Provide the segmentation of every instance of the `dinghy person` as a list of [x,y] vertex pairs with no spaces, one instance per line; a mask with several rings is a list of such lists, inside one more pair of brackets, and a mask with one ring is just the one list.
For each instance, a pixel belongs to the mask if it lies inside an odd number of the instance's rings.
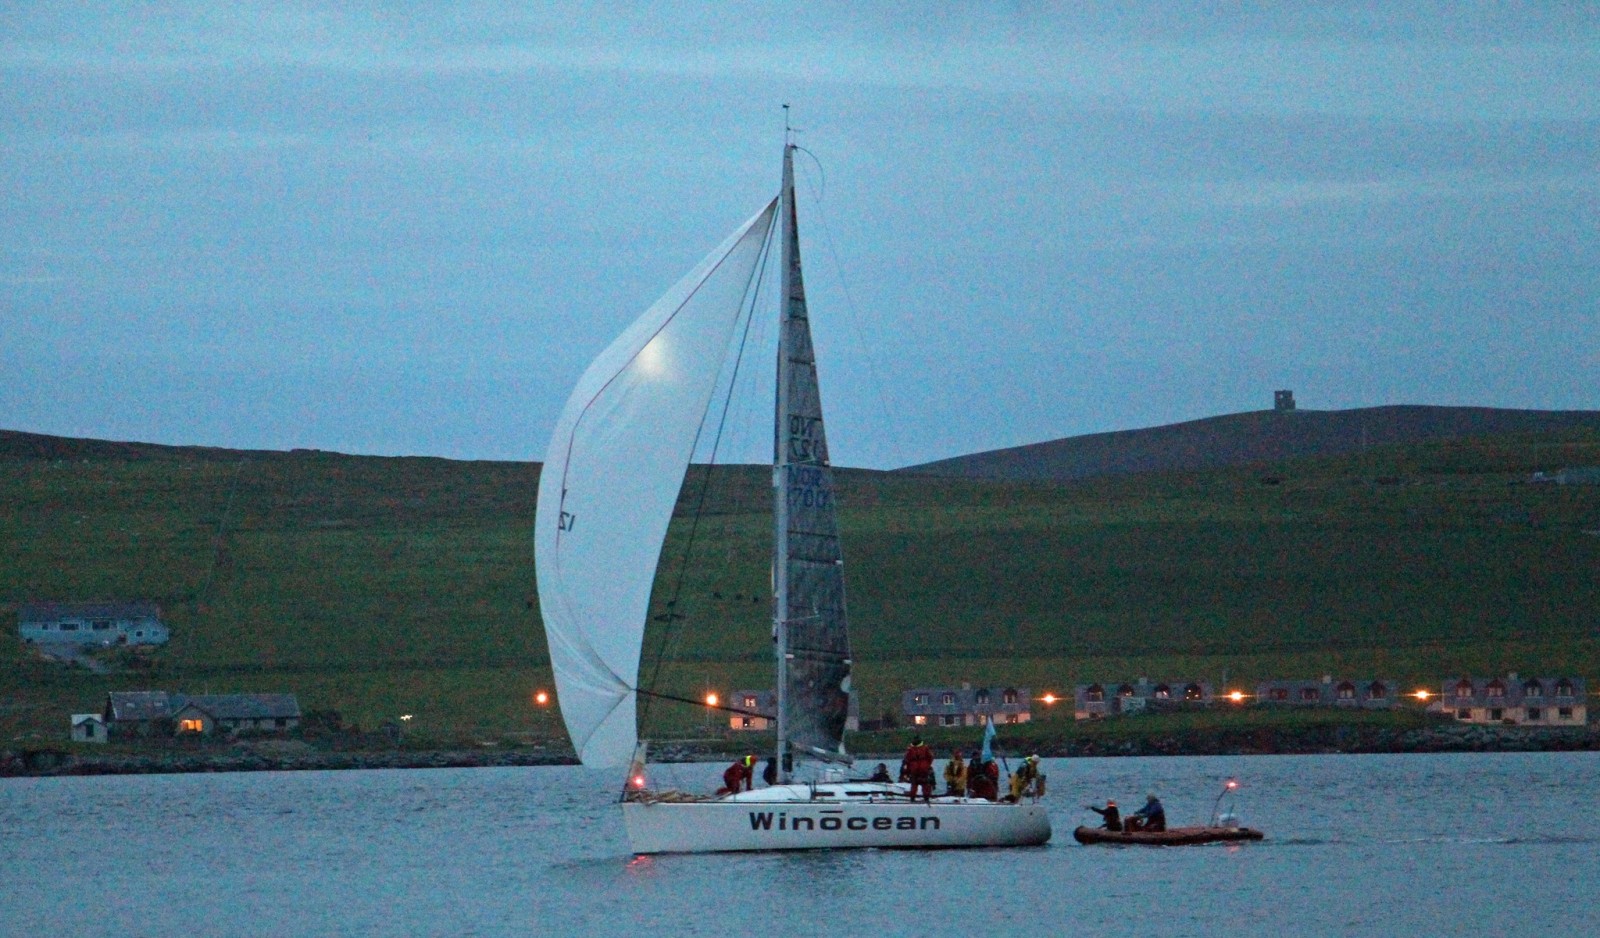
[[1119,808],[1114,800],[1108,799],[1104,808],[1096,807],[1092,805],[1085,805],[1087,809],[1101,816],[1102,820],[1101,828],[1108,831],[1119,832],[1123,829]]
[[1152,792],[1147,795],[1147,801],[1144,806],[1130,815],[1126,829],[1130,831],[1144,831],[1159,832],[1167,830],[1164,808],[1156,794]]

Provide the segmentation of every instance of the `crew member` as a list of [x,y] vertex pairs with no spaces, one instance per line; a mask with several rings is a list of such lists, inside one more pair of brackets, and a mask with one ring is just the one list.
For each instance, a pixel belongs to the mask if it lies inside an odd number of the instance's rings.
[[1129,830],[1158,831],[1166,831],[1166,825],[1164,809],[1156,794],[1150,793],[1147,797],[1147,801],[1143,808],[1136,811],[1130,816],[1130,820],[1137,818],[1137,826],[1129,824]]
[[889,772],[885,763],[878,763],[869,781],[875,782],[887,782],[891,783],[894,781]]
[[748,791],[753,789],[753,768],[756,758],[752,755],[746,755],[723,772],[724,785],[716,794],[721,795],[739,793],[743,784],[743,790]]
[[1106,830],[1116,832],[1122,831],[1123,826],[1121,821],[1120,812],[1115,801],[1108,799],[1105,808],[1099,808],[1092,805],[1085,805],[1086,808],[1102,816],[1103,820],[1101,827]]
[[998,797],[998,783],[999,771],[997,763],[993,760],[983,760],[981,753],[974,756],[968,767],[968,788],[972,797],[995,801]]
[[762,777],[765,784],[770,787],[777,784],[778,779],[777,756],[769,756],[762,771]]
[[1018,769],[1010,778],[1010,801],[1019,801],[1025,794],[1032,794],[1035,799],[1043,795],[1044,776],[1038,772],[1038,755],[1030,755],[1023,759]]
[[946,795],[958,797],[965,797],[967,789],[968,769],[963,760],[963,754],[960,749],[953,751],[953,756],[944,769],[944,778],[947,786]]
[[914,737],[903,758],[901,768],[901,778],[910,783],[909,795],[914,801],[920,789],[925,802],[931,801],[934,784],[934,753],[919,736]]

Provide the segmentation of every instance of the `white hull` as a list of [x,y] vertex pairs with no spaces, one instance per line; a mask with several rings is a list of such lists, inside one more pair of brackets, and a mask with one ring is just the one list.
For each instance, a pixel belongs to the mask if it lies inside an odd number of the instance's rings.
[[624,802],[623,814],[632,850],[640,854],[859,848],[935,848],[1027,846],[1044,844],[1051,838],[1051,825],[1043,803],[1008,804],[969,799],[935,798],[931,804],[888,793],[888,785],[869,795],[852,797],[845,789],[862,790],[860,785],[822,785],[815,789],[819,797],[813,799],[811,786],[793,785],[760,790],[722,799],[688,802]]

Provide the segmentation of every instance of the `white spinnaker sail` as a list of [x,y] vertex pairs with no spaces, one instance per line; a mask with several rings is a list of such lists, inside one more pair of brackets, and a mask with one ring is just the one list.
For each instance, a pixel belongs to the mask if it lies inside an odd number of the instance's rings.
[[776,199],[733,234],[642,315],[587,368],[559,418],[542,471],[537,502],[535,552],[538,591],[563,717],[575,749],[585,766],[625,766],[636,745],[636,688],[642,640],[657,563],[698,430],[758,265],[776,208]]

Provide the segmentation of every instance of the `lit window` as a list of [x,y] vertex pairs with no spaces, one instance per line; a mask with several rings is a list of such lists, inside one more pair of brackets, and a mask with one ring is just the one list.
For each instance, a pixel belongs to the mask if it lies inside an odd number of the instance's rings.
[[1135,696],[1135,691],[1130,685],[1124,684],[1119,687],[1117,694],[1120,697],[1131,697]]
[[1011,724],[1015,724],[1019,722],[1018,714],[1006,714],[1006,723]]
[[1184,699],[1190,701],[1198,701],[1203,699],[1202,689],[1196,684],[1189,684],[1184,691]]
[[203,721],[200,719],[184,719],[179,721],[178,728],[180,732],[203,732]]
[[913,719],[914,725],[922,726],[927,724],[927,719],[926,715],[919,715],[914,715]]
[[743,706],[747,708],[753,708],[757,706],[757,700],[755,696],[751,695],[747,695],[743,697]]

